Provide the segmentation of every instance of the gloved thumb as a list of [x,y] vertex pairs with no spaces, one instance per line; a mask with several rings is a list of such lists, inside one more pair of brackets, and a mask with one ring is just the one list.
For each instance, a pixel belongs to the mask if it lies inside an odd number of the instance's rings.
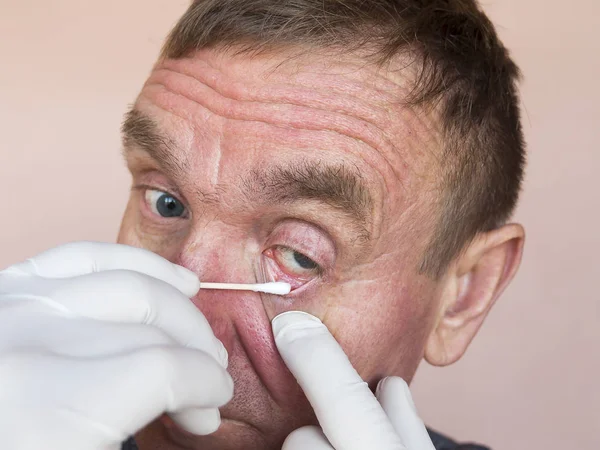
[[377,387],[376,396],[396,431],[408,449],[412,449],[435,450],[424,424],[418,415],[407,383],[401,377],[388,377],[381,380]]
[[401,441],[369,387],[361,378],[350,362],[340,345],[322,322],[317,318],[304,312],[289,311],[274,318],[272,324],[276,345],[284,361],[297,380],[313,408],[325,435],[334,448],[346,450],[372,449],[404,449]]

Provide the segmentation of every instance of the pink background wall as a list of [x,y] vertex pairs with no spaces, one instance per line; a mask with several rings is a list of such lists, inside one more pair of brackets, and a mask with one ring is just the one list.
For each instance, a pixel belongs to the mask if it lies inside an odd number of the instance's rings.
[[[596,178],[600,165],[600,37],[600,4],[595,0],[565,2],[542,0],[489,0],[484,4],[526,75],[523,86],[524,122],[530,150],[528,175],[517,219],[525,224],[529,235],[520,275],[501,300],[464,359],[452,367],[441,370],[423,366],[413,387],[418,407],[426,422],[459,438],[471,438],[491,444],[495,450],[555,449],[594,450],[600,447],[600,297],[597,284],[600,280],[600,184]],[[128,177],[120,160],[118,127],[127,104],[132,102],[158,51],[163,37],[185,8],[188,0],[0,0],[0,190],[5,196],[1,201],[0,267],[60,243],[77,239],[114,240],[127,197]]]

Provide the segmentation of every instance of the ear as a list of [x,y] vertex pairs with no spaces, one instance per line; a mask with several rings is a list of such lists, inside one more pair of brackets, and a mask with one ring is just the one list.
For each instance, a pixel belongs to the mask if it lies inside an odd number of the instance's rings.
[[510,224],[494,230],[477,235],[462,254],[454,261],[444,278],[439,317],[436,325],[428,338],[425,348],[425,358],[431,365],[442,366],[452,364],[462,356],[497,299],[515,275],[521,260],[524,241],[524,228],[517,224]]

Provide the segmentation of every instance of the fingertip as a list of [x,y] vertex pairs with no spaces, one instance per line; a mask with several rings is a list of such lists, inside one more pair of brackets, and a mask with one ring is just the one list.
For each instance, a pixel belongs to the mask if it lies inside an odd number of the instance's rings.
[[323,431],[318,426],[306,426],[297,429],[290,433],[284,442],[281,450],[304,450],[308,449],[313,450],[333,450],[333,447],[329,443]]
[[217,352],[218,362],[222,365],[224,369],[228,369],[228,352],[224,345],[219,339],[215,337],[214,339],[215,341],[215,345]]
[[380,399],[380,396],[384,390],[385,389],[384,387],[389,377],[385,377],[379,381],[376,388],[375,393],[376,398]]
[[221,417],[218,409],[214,408],[215,409],[189,409],[175,413],[170,414],[171,418],[181,427],[188,432],[195,435],[207,435],[217,431],[221,423]]
[[200,289],[200,281],[197,275],[192,271],[180,265],[174,264],[174,268],[176,272],[179,276],[186,284],[186,288],[184,293],[190,297],[195,296]]
[[401,437],[406,448],[412,449],[435,450],[423,421],[420,418],[417,411],[408,385],[405,380],[399,377],[392,376],[384,379],[379,383],[377,391],[377,398],[397,434]]
[[415,414],[417,413],[410,389],[405,380],[399,377],[391,376],[383,379],[379,382],[376,391],[376,397],[384,406],[389,400],[387,399],[404,399],[405,402]]
[[287,311],[276,316],[272,321],[272,325],[273,333],[276,339],[291,328],[306,326],[322,325],[321,320],[311,314],[301,311]]

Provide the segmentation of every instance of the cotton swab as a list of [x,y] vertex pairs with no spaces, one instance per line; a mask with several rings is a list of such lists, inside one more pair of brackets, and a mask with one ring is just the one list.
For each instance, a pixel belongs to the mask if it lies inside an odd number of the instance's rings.
[[201,282],[200,287],[202,289],[238,290],[248,290],[250,291],[266,293],[278,295],[286,295],[290,293],[291,289],[291,284],[284,282],[273,282],[253,284],[225,283],[219,283]]

